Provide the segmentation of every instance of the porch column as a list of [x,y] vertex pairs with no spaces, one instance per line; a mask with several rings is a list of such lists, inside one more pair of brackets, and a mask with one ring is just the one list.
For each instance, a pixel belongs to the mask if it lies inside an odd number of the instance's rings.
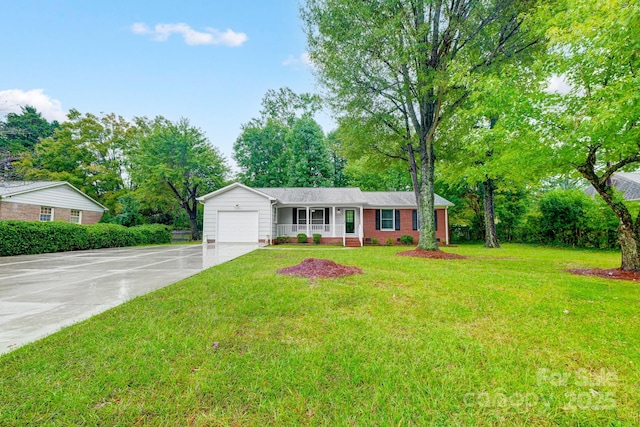
[[311,221],[310,214],[310,209],[308,205],[306,208],[306,222],[307,230],[306,234],[309,238],[310,234],[310,227],[309,225]]
[[336,237],[336,208],[334,205],[332,208],[332,237]]

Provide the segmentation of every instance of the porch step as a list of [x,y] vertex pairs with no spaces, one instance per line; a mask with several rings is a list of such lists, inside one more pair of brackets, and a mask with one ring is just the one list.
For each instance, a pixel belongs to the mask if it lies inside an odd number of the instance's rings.
[[346,238],[345,243],[345,247],[361,247],[360,242],[358,238]]

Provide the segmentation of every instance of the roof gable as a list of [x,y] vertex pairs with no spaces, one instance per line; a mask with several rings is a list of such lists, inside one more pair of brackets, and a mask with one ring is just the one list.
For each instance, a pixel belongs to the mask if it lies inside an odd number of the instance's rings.
[[105,211],[110,210],[71,184],[65,181],[0,181],[0,198],[7,198],[29,193],[34,193],[38,191],[63,186],[68,188],[85,198]]
[[237,188],[241,188],[271,200],[276,200],[271,196],[253,188],[249,187],[238,182],[236,182],[217,190],[197,198],[198,201],[203,202],[209,199],[225,193],[229,191],[233,190]]

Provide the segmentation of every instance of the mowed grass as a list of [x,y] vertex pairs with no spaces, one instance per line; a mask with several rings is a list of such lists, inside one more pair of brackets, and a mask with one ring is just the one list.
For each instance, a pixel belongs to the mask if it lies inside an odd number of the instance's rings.
[[[0,425],[161,425],[165,426],[366,425],[517,425],[628,426],[640,424],[640,352],[639,292],[638,283],[576,276],[563,271],[569,267],[618,267],[620,253],[553,249],[511,245],[497,251],[469,245],[444,249],[470,257],[464,260],[432,260],[395,256],[403,248],[367,247],[359,249],[259,250],[114,309],[0,357]],[[276,269],[293,265],[311,256],[362,267],[365,274],[337,279],[310,280],[276,275]]]

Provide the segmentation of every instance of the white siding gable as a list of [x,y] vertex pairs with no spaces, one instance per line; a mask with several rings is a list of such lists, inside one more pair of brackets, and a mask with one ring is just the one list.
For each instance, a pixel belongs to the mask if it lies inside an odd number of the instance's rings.
[[11,196],[3,196],[2,201],[26,204],[53,207],[75,209],[85,211],[89,211],[104,212],[103,208],[82,195],[67,185],[61,185],[53,187],[40,189],[24,193]]
[[268,198],[250,190],[238,186],[229,190],[205,200],[204,205],[204,214],[203,237],[208,240],[217,240],[218,211],[241,212],[245,212],[249,211],[258,212],[259,224],[258,229],[259,239],[267,241],[272,238],[271,209],[271,204]]

